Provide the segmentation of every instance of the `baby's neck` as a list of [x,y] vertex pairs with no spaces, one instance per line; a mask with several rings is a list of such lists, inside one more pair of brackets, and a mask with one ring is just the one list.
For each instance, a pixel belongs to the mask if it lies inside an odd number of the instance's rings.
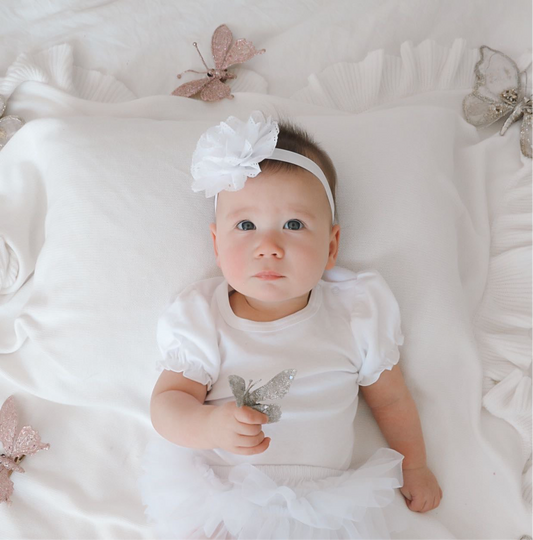
[[263,311],[255,308],[247,301],[246,297],[234,289],[230,294],[229,299],[230,305],[235,315],[241,318],[258,322],[271,322],[286,317],[303,309],[307,306],[311,293],[311,291],[296,303],[287,303],[284,307],[271,311]]

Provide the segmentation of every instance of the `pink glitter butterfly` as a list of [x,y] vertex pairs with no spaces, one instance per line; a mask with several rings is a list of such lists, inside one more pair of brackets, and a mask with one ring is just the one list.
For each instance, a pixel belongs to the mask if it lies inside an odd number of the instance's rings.
[[[206,78],[182,84],[172,92],[174,96],[191,97],[201,91],[200,98],[205,101],[217,101],[224,98],[233,99],[230,88],[223,83],[229,79],[235,79],[236,75],[227,71],[230,66],[244,62],[259,54],[265,53],[266,49],[256,50],[253,44],[245,39],[239,39],[230,47],[234,36],[226,25],[222,23],[214,32],[212,39],[212,53],[216,68],[208,68],[199,50],[196,42],[192,43],[196,48],[207,71],[201,72],[190,70],[183,72],[206,73]],[[180,79],[182,74],[178,74],[176,78]]]
[[25,426],[20,430],[19,435],[15,437],[18,420],[18,417],[15,406],[14,396],[10,396],[4,403],[0,411],[0,442],[3,447],[3,452],[0,456],[0,503],[3,502],[11,503],[10,497],[13,492],[13,482],[9,479],[13,471],[24,473],[24,469],[18,464],[25,456],[31,455],[41,450],[49,448],[49,444],[43,444],[38,433],[30,426]]

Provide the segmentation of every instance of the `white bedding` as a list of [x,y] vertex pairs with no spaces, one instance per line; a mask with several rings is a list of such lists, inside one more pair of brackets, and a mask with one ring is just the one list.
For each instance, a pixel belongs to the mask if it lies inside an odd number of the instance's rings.
[[[527,1],[410,1],[126,2],[64,1],[32,6],[11,0],[0,4],[0,93],[10,97],[8,113],[21,115],[29,124],[0,153],[0,403],[14,393],[22,423],[35,426],[51,448],[25,460],[26,474],[14,473],[13,506],[0,505],[0,538],[153,538],[135,487],[143,447],[151,431],[147,407],[156,372],[150,328],[171,287],[195,278],[199,270],[216,275],[206,236],[197,262],[184,264],[174,252],[177,276],[160,279],[128,305],[117,281],[130,291],[140,275],[150,282],[159,266],[143,256],[158,257],[124,234],[130,229],[102,206],[83,207],[85,217],[100,209],[111,220],[82,245],[64,244],[57,211],[70,215],[63,201],[78,194],[66,180],[69,170],[90,182],[91,144],[83,145],[88,159],[82,175],[60,155],[73,149],[48,119],[62,119],[56,126],[67,131],[77,124],[120,130],[130,121],[136,130],[149,126],[165,141],[163,126],[188,121],[194,130],[258,106],[298,116],[316,130],[322,125],[349,125],[351,115],[391,111],[390,121],[405,114],[406,147],[422,126],[420,107],[429,106],[428,117],[442,119],[431,124],[425,155],[443,156],[436,176],[400,176],[411,189],[396,205],[399,227],[384,222],[365,229],[364,222],[351,221],[350,206],[345,207],[343,266],[376,265],[394,289],[403,308],[408,347],[402,367],[419,408],[430,463],[445,493],[439,509],[414,517],[412,533],[401,538],[517,538],[531,532],[531,161],[519,154],[517,123],[501,138],[498,124],[479,132],[461,120],[461,101],[472,90],[479,46],[485,44],[512,56],[523,70],[531,60],[531,3]],[[192,42],[196,40],[208,64],[211,33],[221,23],[267,52],[239,67],[232,85],[235,99],[212,104],[168,96],[179,83],[201,77],[190,73],[179,82],[174,75],[186,69],[203,69]],[[82,295],[92,274],[104,280],[114,267],[117,275],[101,289],[101,302],[119,299],[118,310],[104,315],[125,333],[118,339],[97,324],[99,304]],[[355,426],[369,437],[353,457],[356,464],[383,439],[363,402]],[[102,245],[98,267],[98,239],[123,235],[130,245],[132,262],[140,262],[131,272]],[[61,331],[61,321],[68,313],[64,328],[71,329],[76,320],[90,325],[85,336]],[[332,151],[342,171],[351,167],[339,140]],[[154,153],[168,169],[175,155],[162,143]],[[362,191],[367,201],[384,196],[386,183]],[[414,227],[417,218],[435,225],[439,210],[443,225],[418,232]],[[375,142],[371,119],[390,116],[368,116],[357,121]],[[409,276],[410,256],[421,258],[420,273]],[[208,223],[212,206],[201,200],[196,208]],[[358,164],[379,179],[373,158]],[[186,144],[174,165],[186,172]],[[395,150],[385,144],[380,150],[393,164]],[[75,263],[72,253],[88,256],[86,265]],[[173,240],[161,233],[156,240],[168,247]],[[191,248],[191,239],[181,236],[177,246]],[[116,168],[116,178],[128,185],[125,172]],[[83,298],[88,310],[82,314],[76,301]],[[143,141],[142,135],[133,131],[131,141]],[[100,194],[107,184],[95,182]],[[427,192],[419,178],[427,178]]]

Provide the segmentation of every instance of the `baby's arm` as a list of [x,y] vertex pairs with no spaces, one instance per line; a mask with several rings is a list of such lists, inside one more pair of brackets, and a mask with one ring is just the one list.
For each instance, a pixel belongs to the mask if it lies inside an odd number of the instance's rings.
[[204,405],[207,390],[207,386],[187,378],[181,373],[165,370],[161,374],[154,388],[151,399],[150,409],[152,424],[156,431],[166,439],[181,446],[202,449],[210,449],[214,448],[207,425],[207,419],[211,411],[217,407],[210,405]]
[[247,406],[237,407],[236,401],[230,401],[220,406],[206,405],[207,386],[191,380],[176,372],[164,370],[158,380],[152,394],[151,405],[151,415],[152,423],[157,432],[169,441],[181,446],[199,449],[212,449],[219,448],[236,454],[249,455],[261,453],[268,449],[271,440],[264,435],[261,424],[268,423],[268,416]]
[[425,512],[438,506],[442,497],[442,491],[435,477],[426,465],[426,451],[420,421],[414,400],[405,384],[399,365],[395,365],[391,371],[385,370],[374,384],[367,386],[360,386],[361,391],[390,447],[405,456],[402,465],[404,483],[400,491],[405,497],[408,508],[414,511]]

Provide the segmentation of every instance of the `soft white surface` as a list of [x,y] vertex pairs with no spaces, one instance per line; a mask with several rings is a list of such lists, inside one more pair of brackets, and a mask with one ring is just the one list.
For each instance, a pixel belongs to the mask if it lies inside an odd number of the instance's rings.
[[112,75],[126,86],[135,96],[169,95],[180,83],[202,77],[188,72],[179,82],[175,75],[189,69],[200,71],[205,69],[193,44],[195,40],[207,64],[211,67],[210,43],[213,32],[218,25],[226,23],[236,39],[245,38],[267,51],[244,64],[244,68],[254,72],[267,82],[269,94],[288,97],[306,86],[310,75],[317,74],[335,62],[360,62],[371,52],[382,48],[385,54],[398,56],[401,44],[408,40],[418,44],[429,38],[448,48],[456,38],[466,38],[473,49],[486,44],[515,58],[531,45],[531,3],[527,0],[420,0],[254,0],[152,0],[148,2],[125,0],[59,0],[38,5],[11,0],[0,3],[0,73],[4,73],[20,53],[30,53],[59,43],[71,43],[75,48],[75,64],[82,68]]
[[[17,353],[4,357],[2,382],[46,400],[70,406],[65,422],[83,421],[84,436],[47,428],[56,420],[34,419],[52,450],[35,458],[25,479],[39,495],[40,504],[54,504],[50,491],[67,479],[58,470],[67,453],[77,455],[77,481],[86,487],[62,507],[63,521],[45,519],[40,534],[105,536],[105,516],[110,514],[119,520],[117,535],[128,535],[133,521],[121,528],[122,518],[92,500],[94,488],[120,486],[120,499],[141,531],[149,537],[135,483],[143,447],[150,433],[147,402],[157,375],[153,365],[159,357],[155,336],[157,317],[173,293],[196,279],[218,275],[207,226],[214,216],[213,201],[190,191],[189,157],[199,136],[212,122],[116,118],[99,116],[36,120],[24,127],[2,152],[0,176],[21,219],[2,227],[16,254],[25,257],[17,245],[46,235],[30,282],[33,292],[14,325],[2,327],[8,346],[27,335],[40,352],[39,362],[25,368]],[[401,309],[405,337],[403,371],[417,403],[424,428],[429,464],[441,483],[445,498],[440,508],[425,517],[408,511],[401,497],[395,501],[415,522],[405,538],[421,537],[418,520],[430,520],[430,537],[444,526],[451,535],[480,535],[517,536],[527,525],[527,510],[521,499],[519,481],[524,462],[519,454],[505,460],[485,439],[479,417],[482,373],[470,323],[484,291],[476,275],[486,275],[490,234],[486,206],[483,168],[477,166],[501,139],[479,140],[478,132],[457,114],[443,108],[407,106],[358,115],[296,116],[296,120],[326,144],[339,173],[338,209],[342,230],[338,265],[352,269],[378,268],[394,292]],[[359,462],[385,443],[368,410],[361,407],[355,423],[358,444],[353,459]],[[244,115],[258,107],[268,112],[287,104],[281,98],[245,96],[232,104],[232,113]],[[23,507],[14,505],[5,518],[13,529],[30,527],[16,517]],[[121,467],[114,471],[111,463],[100,466],[108,448]],[[81,511],[93,516],[91,533],[84,532],[85,522],[77,517]],[[198,102],[179,100],[193,119]],[[493,505],[512,517],[502,523]],[[516,449],[521,439],[503,430]],[[26,192],[8,189],[12,184],[29,186]],[[382,148],[389,148],[387,161],[382,159]],[[31,268],[31,257],[20,268]],[[36,202],[34,206],[24,204],[28,197]],[[427,131],[428,122],[440,129]],[[47,469],[55,480],[42,476]]]
[[[462,97],[472,89],[476,48],[485,43],[510,55],[524,68],[531,43],[531,2],[458,1],[336,2],[334,12],[330,2],[182,2],[171,4],[135,2],[24,4],[11,0],[0,4],[1,73],[26,51],[0,82],[0,92],[12,96],[8,112],[29,120],[80,115],[205,120],[210,124],[260,103],[254,92],[293,96],[300,101],[269,98],[278,111],[303,115],[340,115],[374,107],[416,107],[424,103],[460,114]],[[531,164],[518,154],[518,124],[500,138],[498,125],[474,134],[458,122],[456,145],[439,147],[446,176],[456,178],[453,189],[430,172],[426,177],[444,190],[434,198],[411,182],[400,207],[419,214],[423,229],[435,214],[430,208],[439,201],[450,206],[422,243],[415,239],[421,227],[408,227],[399,245],[386,224],[358,222],[343,235],[358,247],[344,265],[369,264],[380,269],[396,293],[408,327],[404,373],[420,409],[430,464],[445,491],[440,508],[425,515],[413,515],[414,529],[406,538],[516,538],[531,532],[529,509],[520,499],[521,481],[531,501],[531,467],[521,479],[523,465],[531,452]],[[22,423],[35,425],[52,450],[27,460],[25,475],[15,475],[14,506],[0,508],[3,535],[12,538],[151,538],[133,482],[150,427],[146,406],[156,374],[150,369],[157,355],[148,323],[167,297],[156,289],[195,280],[199,273],[183,266],[183,252],[169,259],[153,246],[152,259],[143,260],[149,235],[173,217],[169,200],[166,214],[146,232],[137,221],[128,230],[109,207],[97,206],[96,215],[109,220],[73,244],[52,244],[59,256],[39,258],[35,276],[14,293],[31,274],[43,240],[44,211],[62,209],[44,206],[42,185],[52,178],[36,179],[32,160],[44,160],[47,147],[61,162],[60,148],[45,139],[7,164],[2,150],[3,188],[18,177],[25,183],[11,184],[0,212],[0,237],[9,231],[18,259],[7,244],[0,242],[4,294],[0,295],[0,337],[5,354],[1,357],[0,396],[17,395]],[[233,90],[239,100],[210,104],[167,97],[178,83],[175,74],[186,69],[203,69],[192,43],[196,39],[208,63],[211,32],[222,23],[268,52],[239,68]],[[33,334],[26,340],[24,325],[13,333],[13,320],[29,299],[34,308],[58,298],[64,303],[49,317],[25,319]],[[359,462],[384,440],[362,401],[355,427],[369,437],[359,450]],[[117,286],[114,294],[83,297],[87,311],[80,312],[75,304],[90,280]],[[46,290],[31,296],[40,265],[46,278],[39,286],[69,281],[63,299]],[[113,339],[102,342],[99,303],[104,301],[111,309]],[[392,145],[381,137],[382,147],[371,149],[365,171],[382,164]],[[207,240],[193,252],[202,271],[209,267],[211,246]],[[122,270],[106,262],[114,241],[128,266]],[[430,271],[406,275],[421,255],[432,254]],[[84,316],[93,327],[86,335],[69,333],[62,324],[81,325]],[[352,166],[355,161],[341,144],[334,155],[341,167]],[[88,253],[74,275],[67,248]],[[184,214],[189,221],[210,220],[211,207]],[[382,212],[398,235],[403,212]],[[442,377],[453,369],[471,374],[442,386]],[[161,262],[183,273],[153,277]],[[380,201],[376,185],[366,184],[363,199]],[[86,142],[85,164],[98,170],[98,160]],[[59,172],[79,182],[80,162]],[[132,296],[116,315],[116,293]],[[450,415],[436,435],[431,428],[442,414]],[[411,117],[402,124],[403,139],[411,137]],[[153,148],[138,134],[138,144],[154,158]],[[137,301],[152,302],[152,315],[142,312]],[[115,165],[121,170],[132,156],[125,151]],[[5,207],[18,200],[21,210],[9,216]],[[150,211],[153,191],[140,192]],[[144,175],[151,180],[161,175],[160,165]],[[127,200],[144,217],[135,197]],[[442,131],[444,123],[436,122],[429,129]],[[463,316],[452,312],[463,301]],[[54,333],[39,325],[55,324]],[[164,245],[177,248],[174,237]],[[178,241],[188,244],[183,230]],[[329,66],[341,61],[360,63]],[[124,336],[118,330],[130,323]],[[410,181],[406,170],[401,181]]]

